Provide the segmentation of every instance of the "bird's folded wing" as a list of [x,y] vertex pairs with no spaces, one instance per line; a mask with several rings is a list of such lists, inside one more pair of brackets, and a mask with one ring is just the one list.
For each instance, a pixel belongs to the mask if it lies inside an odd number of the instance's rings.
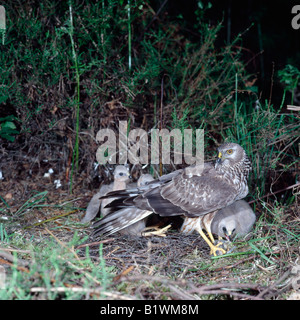
[[[195,217],[200,216],[228,205],[235,201],[237,191],[234,186],[226,181],[223,176],[219,175],[213,168],[209,170],[205,170],[202,175],[189,177],[183,174],[174,178],[172,181],[161,187],[160,196],[171,204],[180,208],[185,212],[184,215],[190,217]],[[163,216],[164,214],[163,207],[161,211],[159,207],[159,201],[154,198],[149,200],[148,198],[150,206],[154,208],[156,212]]]

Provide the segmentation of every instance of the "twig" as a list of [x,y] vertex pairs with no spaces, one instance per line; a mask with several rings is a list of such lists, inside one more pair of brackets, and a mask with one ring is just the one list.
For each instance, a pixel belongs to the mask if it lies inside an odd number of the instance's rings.
[[34,287],[30,289],[30,292],[37,293],[42,292],[40,293],[47,292],[56,292],[60,293],[71,292],[80,292],[90,294],[94,294],[99,296],[104,295],[111,298],[115,299],[128,300],[132,300],[135,298],[125,296],[118,293],[115,293],[104,291],[103,292],[101,287],[97,289],[92,289],[77,287],[60,287],[52,288],[38,287]]
[[125,270],[120,273],[121,274],[116,275],[113,279],[113,281],[118,281],[121,277],[125,276],[132,271],[135,267],[136,266],[131,265],[133,266],[131,266]]
[[170,290],[174,293],[176,294],[176,298],[183,300],[199,300],[199,299],[185,291],[180,288],[177,287],[173,285],[169,285]]
[[24,267],[29,265],[29,262],[25,260],[14,257],[13,255],[7,252],[1,251],[0,252],[0,256],[11,262],[16,262],[16,264]]
[[32,225],[24,227],[24,229],[26,229],[34,227],[39,226],[45,223],[56,220],[60,218],[64,217],[79,211],[78,209],[76,210],[74,210],[61,215],[55,216],[48,219],[46,219],[40,222],[38,222]]
[[300,186],[300,183],[296,183],[298,184],[295,184],[291,186],[278,190],[274,192],[268,193],[268,194],[263,196],[258,199],[253,200],[249,202],[248,203],[250,204],[254,202],[258,201],[269,196],[271,196],[284,191]]
[[28,250],[15,249],[9,248],[1,248],[0,246],[0,250],[2,251],[15,252],[25,253],[29,253],[32,251]]
[[126,276],[119,279],[119,281],[126,279],[126,281],[141,281],[139,280],[148,281],[164,283],[167,283],[177,285],[185,285],[189,284],[185,279],[181,279],[173,280],[166,278],[157,276],[153,276],[149,275],[137,274],[139,275],[130,276]]
[[190,291],[188,292],[193,293],[195,293],[203,295],[218,294],[225,294],[254,300],[263,300],[260,297],[238,292],[238,291],[245,290],[253,290],[258,291],[264,287],[259,286],[261,285],[256,284],[234,283],[219,283],[221,284],[204,285]]
[[107,238],[109,239],[105,239],[100,241],[88,243],[77,246],[75,249],[78,249],[86,247],[98,245],[102,243],[104,243],[111,242],[115,240],[115,238]]
[[289,110],[296,111],[300,111],[300,106],[288,105],[287,106],[288,111]]

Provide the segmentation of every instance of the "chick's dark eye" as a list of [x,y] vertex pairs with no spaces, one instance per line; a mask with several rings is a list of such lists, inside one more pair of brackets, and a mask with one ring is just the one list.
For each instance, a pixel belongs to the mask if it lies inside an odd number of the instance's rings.
[[123,173],[119,173],[120,177],[121,176],[125,175]]
[[227,154],[232,154],[233,152],[232,148],[231,150],[230,148],[228,151],[227,149]]
[[226,227],[223,227],[222,229],[224,234],[227,234],[227,230]]

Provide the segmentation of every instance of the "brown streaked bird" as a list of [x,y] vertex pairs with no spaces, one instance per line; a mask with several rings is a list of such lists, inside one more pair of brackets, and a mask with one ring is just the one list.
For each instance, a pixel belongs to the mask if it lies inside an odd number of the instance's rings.
[[[106,219],[100,220],[93,225],[94,229],[92,236],[96,236],[103,233],[110,234],[118,231],[121,217],[125,219],[126,212],[120,215],[118,211],[130,208],[136,208],[141,209],[137,216],[126,219],[127,226],[146,217],[153,212],[162,216],[173,216],[180,215],[184,217],[184,221],[183,228],[190,232],[194,230],[198,232],[208,244],[213,255],[217,255],[220,251],[225,254],[225,249],[220,248],[209,240],[202,229],[201,221],[202,217],[208,214],[221,209],[246,196],[248,192],[247,180],[251,167],[251,163],[243,148],[239,145],[234,143],[225,143],[218,148],[218,156],[215,163],[205,163],[204,166],[193,166],[178,170],[163,176],[141,188],[124,191],[111,192],[103,198],[115,197],[119,198],[107,205],[113,209],[109,214]],[[208,231],[209,237],[213,238],[210,231]],[[109,231],[107,228],[109,224]]]
[[105,206],[115,199],[113,198],[105,199],[101,200],[100,197],[105,196],[108,192],[115,191],[125,189],[129,180],[130,175],[128,169],[122,165],[118,165],[115,169],[113,174],[114,180],[111,184],[107,185],[102,185],[99,191],[93,196],[88,205],[85,216],[83,218],[80,222],[83,223],[89,222],[95,218],[101,208],[101,213],[103,217],[108,213],[108,209],[105,209]]

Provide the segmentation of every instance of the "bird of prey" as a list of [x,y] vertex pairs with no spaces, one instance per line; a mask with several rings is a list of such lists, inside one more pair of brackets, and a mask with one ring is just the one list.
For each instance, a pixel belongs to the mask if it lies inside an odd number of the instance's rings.
[[249,204],[243,200],[239,200],[228,206],[218,211],[215,215],[212,221],[211,226],[211,232],[221,237],[231,241],[235,237],[240,237],[244,236],[249,233],[253,226],[256,220],[256,216]]
[[122,165],[118,165],[114,171],[114,180],[111,184],[107,185],[102,185],[99,191],[93,196],[88,205],[85,215],[81,221],[81,223],[89,222],[95,218],[100,209],[103,217],[107,214],[108,210],[109,209],[105,209],[105,206],[115,199],[112,198],[100,200],[100,198],[105,195],[109,192],[114,191],[125,189],[129,180],[130,175],[128,169]]
[[[104,198],[108,198],[112,197],[119,198],[108,205],[113,209],[106,218],[97,222],[93,226],[95,229],[91,235],[94,236],[105,233],[111,234],[119,230],[121,221],[126,221],[127,225],[122,225],[122,229],[144,218],[153,212],[163,217],[180,215],[184,217],[184,223],[183,227],[188,231],[197,231],[209,245],[212,254],[217,255],[220,251],[225,254],[225,250],[212,243],[205,234],[202,229],[201,220],[203,216],[221,209],[245,197],[248,193],[247,179],[251,168],[251,162],[243,148],[239,145],[234,143],[225,143],[218,148],[218,156],[215,163],[206,163],[203,165],[196,165],[175,171],[149,183],[146,186],[135,189],[112,192],[108,193]],[[141,209],[136,216],[127,219],[124,209],[135,208]],[[209,236],[213,238],[210,231],[207,230]],[[119,210],[123,210],[123,214],[119,215]],[[105,229],[109,224],[109,230]]]

